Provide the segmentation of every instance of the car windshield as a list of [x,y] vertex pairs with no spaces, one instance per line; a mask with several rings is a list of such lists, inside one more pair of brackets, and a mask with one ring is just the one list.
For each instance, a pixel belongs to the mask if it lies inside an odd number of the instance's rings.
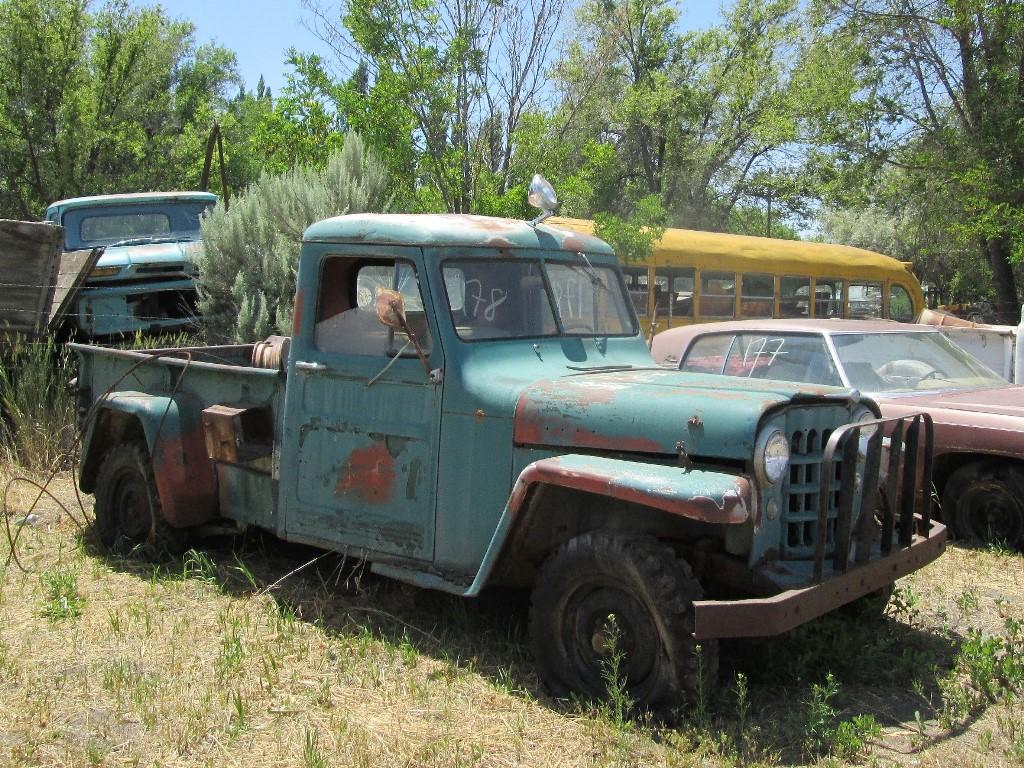
[[69,210],[63,217],[62,223],[65,229],[65,250],[74,250],[97,247],[159,242],[199,240],[201,215],[212,207],[211,203],[195,201],[170,202],[163,201],[158,203],[119,204]]
[[889,333],[833,334],[832,340],[840,362],[852,387],[867,393],[917,392],[927,390],[950,390],[980,388],[1006,385],[1004,380],[947,339],[940,333],[923,332]]
[[542,263],[538,260],[459,259],[447,261],[442,270],[453,323],[460,338],[470,340],[556,336],[608,336],[635,335],[636,327],[618,271],[611,267],[595,265],[584,255],[579,254],[576,261]]

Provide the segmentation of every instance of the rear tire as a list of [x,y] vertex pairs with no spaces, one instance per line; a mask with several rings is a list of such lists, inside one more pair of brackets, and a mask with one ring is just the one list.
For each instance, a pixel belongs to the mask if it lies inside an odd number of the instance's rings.
[[943,493],[942,516],[957,537],[970,544],[979,545],[1001,544],[1013,549],[1020,549],[1024,543],[1024,475],[1015,467],[995,461],[967,464],[956,470],[949,479]]
[[146,447],[137,442],[119,443],[107,453],[98,471],[95,494],[95,526],[101,542],[109,550],[118,555],[141,554],[149,558],[155,558],[168,554],[180,554],[187,544],[187,531],[171,527],[164,518],[155,484],[151,461]]
[[620,669],[628,697],[644,710],[667,710],[696,701],[703,679],[712,679],[717,673],[717,642],[702,642],[699,657],[693,637],[693,602],[704,595],[688,564],[676,557],[672,549],[653,538],[588,532],[574,538],[558,549],[544,564],[533,592],[530,621],[536,665],[544,682],[557,698],[576,693],[598,701],[609,698],[607,673],[610,656],[608,641],[608,616],[614,616],[619,633],[617,645],[623,656]]

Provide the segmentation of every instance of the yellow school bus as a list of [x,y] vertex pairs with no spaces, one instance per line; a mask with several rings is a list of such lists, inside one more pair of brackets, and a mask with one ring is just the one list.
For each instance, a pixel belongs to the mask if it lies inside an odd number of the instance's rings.
[[[907,322],[915,321],[926,306],[923,292],[908,263],[864,249],[840,245],[667,228],[663,236],[653,244],[651,257],[645,262],[623,264],[623,271],[635,308],[648,335],[677,325],[740,318],[798,318],[802,317],[887,318]],[[550,223],[586,233],[594,232],[593,221],[552,217]]]

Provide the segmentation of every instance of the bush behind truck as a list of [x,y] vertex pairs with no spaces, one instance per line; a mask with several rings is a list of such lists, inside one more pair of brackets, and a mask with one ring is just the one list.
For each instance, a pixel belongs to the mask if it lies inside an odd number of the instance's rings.
[[539,672],[553,693],[601,697],[612,646],[622,653],[628,696],[649,708],[685,706],[704,674],[713,674],[716,638],[776,634],[878,591],[941,554],[946,529],[913,510],[927,465],[926,426],[918,417],[902,421],[884,458],[876,406],[848,390],[693,375],[653,367],[612,250],[598,239],[533,223],[471,216],[362,214],[329,219],[310,226],[302,242],[292,338],[242,345],[132,352],[74,344],[81,361],[78,395],[85,431],[80,476],[83,489],[95,493],[96,528],[114,550],[180,548],[191,528],[216,520],[367,558],[374,573],[471,598],[494,584],[532,589],[531,630]]

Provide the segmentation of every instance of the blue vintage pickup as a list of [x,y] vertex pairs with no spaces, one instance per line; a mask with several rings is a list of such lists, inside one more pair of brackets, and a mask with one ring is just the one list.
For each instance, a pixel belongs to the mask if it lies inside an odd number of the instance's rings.
[[69,314],[78,333],[88,338],[183,329],[196,321],[196,257],[200,247],[200,215],[216,203],[216,195],[204,192],[151,192],[81,197],[55,202],[46,209],[45,221],[64,227],[64,251],[76,251],[103,247],[105,251],[86,279]]
[[612,619],[623,650],[630,697],[651,707],[685,704],[698,683],[697,643],[706,673],[715,666],[715,638],[777,634],[881,590],[941,554],[947,535],[919,504],[929,474],[929,422],[920,416],[901,419],[884,451],[877,406],[850,390],[689,374],[653,366],[612,249],[599,239],[540,224],[471,215],[364,215],[339,216],[310,226],[302,242],[292,336],[249,345],[129,351],[74,344],[82,362],[78,391],[84,428],[81,487],[95,494],[96,528],[104,542],[115,551],[172,549],[203,524],[260,527],[283,538],[366,558],[374,572],[416,585],[471,597],[493,584],[532,589],[531,628],[539,673],[555,694],[602,695]]

